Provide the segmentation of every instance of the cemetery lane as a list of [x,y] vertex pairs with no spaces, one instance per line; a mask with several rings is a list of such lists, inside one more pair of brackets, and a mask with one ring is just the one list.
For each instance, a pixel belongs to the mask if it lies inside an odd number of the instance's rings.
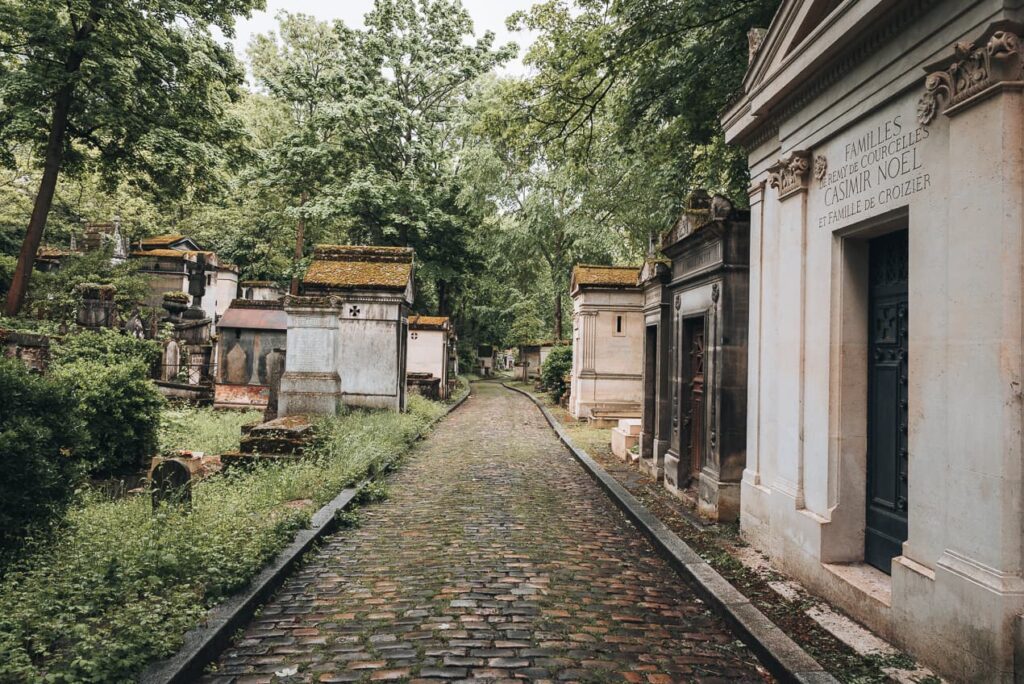
[[223,655],[207,681],[223,682],[502,679],[656,682],[689,681],[762,681],[766,678],[755,657],[693,593],[572,458],[528,399],[492,383],[478,383],[470,400],[439,425],[389,480],[390,498],[360,510],[360,526],[336,533],[300,567]]

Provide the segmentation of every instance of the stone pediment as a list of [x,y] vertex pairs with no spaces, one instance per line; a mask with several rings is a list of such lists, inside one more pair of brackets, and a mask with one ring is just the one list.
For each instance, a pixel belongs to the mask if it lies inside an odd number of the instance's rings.
[[696,234],[725,221],[735,218],[736,212],[731,202],[726,198],[720,195],[711,196],[701,189],[693,192],[687,200],[686,207],[677,221],[662,237],[661,250],[664,251]]
[[901,6],[889,0],[784,0],[765,34],[754,32],[750,35],[750,63],[741,88],[734,102],[724,114],[722,120],[728,143],[747,137],[762,129],[793,99],[830,81],[837,62],[852,63],[870,49],[880,32],[891,33],[904,26],[922,11],[927,3],[917,2]]
[[838,6],[844,3],[840,0],[785,0],[779,8],[768,30],[751,56],[751,62],[744,80],[744,90],[748,92],[770,73],[779,69],[787,58],[801,42],[811,35]]

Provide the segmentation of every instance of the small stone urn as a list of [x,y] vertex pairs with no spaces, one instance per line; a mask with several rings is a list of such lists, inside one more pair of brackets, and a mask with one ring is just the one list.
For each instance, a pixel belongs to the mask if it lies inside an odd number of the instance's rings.
[[187,293],[181,292],[168,292],[163,295],[162,302],[162,306],[168,313],[170,318],[177,320],[181,317],[181,314],[187,310],[189,305]]

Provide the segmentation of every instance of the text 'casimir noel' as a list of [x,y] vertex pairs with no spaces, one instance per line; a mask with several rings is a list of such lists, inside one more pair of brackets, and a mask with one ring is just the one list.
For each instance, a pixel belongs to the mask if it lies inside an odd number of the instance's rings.
[[827,227],[842,223],[858,214],[895,203],[908,196],[928,189],[931,185],[930,175],[923,170],[923,163],[919,157],[919,144],[929,137],[929,131],[925,127],[905,128],[902,115],[895,115],[843,145],[844,158],[841,166],[829,170],[821,180],[825,211],[818,219],[819,227]]

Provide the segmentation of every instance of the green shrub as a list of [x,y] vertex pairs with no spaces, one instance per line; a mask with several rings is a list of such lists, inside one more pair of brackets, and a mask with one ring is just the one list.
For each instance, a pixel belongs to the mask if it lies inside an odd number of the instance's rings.
[[0,254],[0,295],[6,295],[12,281],[16,267],[17,257]]
[[444,411],[441,405],[413,395],[407,413],[355,411],[320,423],[320,436],[309,457],[296,462],[263,464],[247,470],[238,469],[200,481],[194,486],[192,511],[189,515],[166,506],[153,513],[147,496],[110,501],[94,496],[71,508],[55,540],[0,579],[0,681],[104,682],[129,680],[150,660],[170,655],[180,647],[183,633],[198,623],[210,607],[247,584],[292,538],[296,530],[309,524],[310,514],[344,488],[391,467],[416,436]]
[[0,480],[0,560],[14,549],[30,528],[51,518],[62,510],[73,494],[80,476],[79,462],[73,455],[72,450],[81,433],[76,415],[76,402],[71,393],[55,381],[30,373],[20,361],[0,359],[0,461],[4,473]]
[[70,324],[75,321],[82,299],[83,292],[79,285],[92,283],[110,285],[115,288],[114,301],[119,312],[124,316],[147,297],[149,285],[146,277],[138,273],[139,264],[133,260],[115,265],[111,263],[112,247],[108,247],[66,259],[59,270],[51,272],[35,272],[32,276],[24,309],[35,317]]
[[83,457],[91,473],[95,475],[121,474],[134,471],[141,467],[145,459],[155,455],[157,448],[157,437],[164,400],[148,377],[148,367],[135,358],[116,362],[81,358],[70,362],[62,361],[53,368],[53,377],[71,388],[77,401],[76,413],[84,428],[84,434],[77,452]]
[[138,361],[148,368],[160,358],[160,347],[156,342],[149,340],[141,340],[111,329],[101,329],[96,331],[84,331],[65,336],[63,340],[53,346],[52,351],[53,362],[58,365],[63,364],[70,364],[81,360],[108,363],[119,363],[127,361]]
[[542,365],[540,374],[541,388],[551,393],[552,397],[557,404],[568,389],[565,377],[571,372],[572,364],[572,346],[565,345],[554,347],[549,353]]

